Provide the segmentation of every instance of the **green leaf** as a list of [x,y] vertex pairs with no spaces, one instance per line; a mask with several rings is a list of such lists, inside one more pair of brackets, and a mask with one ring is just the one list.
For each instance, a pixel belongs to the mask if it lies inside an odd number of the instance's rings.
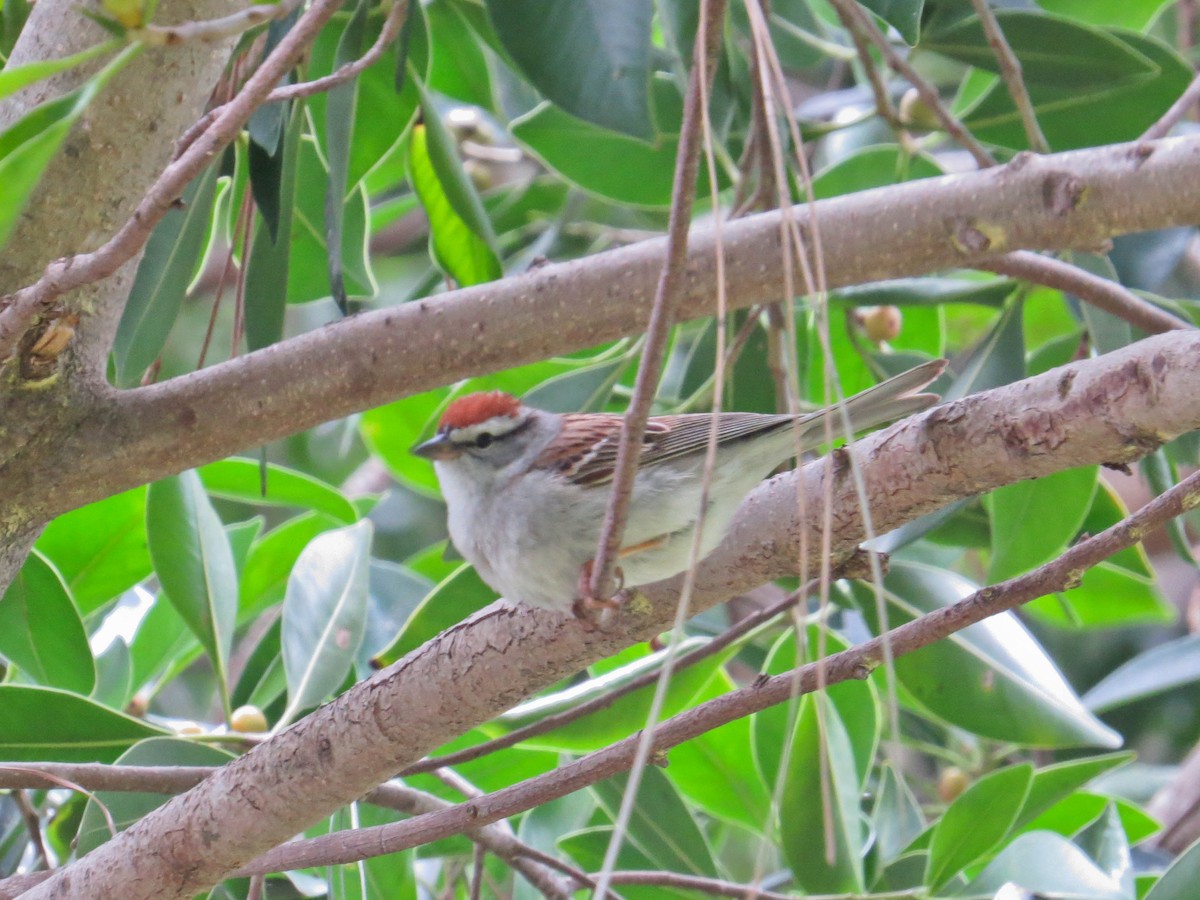
[[[1134,140],[1162,115],[1186,88],[1191,79],[1191,68],[1173,48],[1156,38],[1129,32],[1108,32],[1107,36],[1126,45],[1131,52],[1149,60],[1153,68],[1149,73],[1087,89],[1049,82],[1037,82],[1029,84],[1029,93],[1039,122],[1052,148],[1062,150]],[[1027,149],[1027,141],[1020,117],[1005,86],[993,75],[994,81],[960,118],[980,140],[1015,149]]]
[[132,44],[82,86],[66,95],[35,107],[0,135],[0,183],[5,187],[0,193],[0,248],[5,244],[20,214],[47,166],[58,150],[68,133],[100,90],[141,50],[141,44]]
[[893,27],[910,46],[915,45],[920,37],[920,23],[925,0],[860,0],[862,5],[873,12]]
[[208,242],[210,221],[221,166],[214,164],[188,186],[184,193],[182,210],[170,210],[152,233],[143,255],[114,339],[113,349],[117,386],[136,387],[144,373],[161,353]]
[[[510,128],[512,136],[548,167],[586,191],[612,201],[653,208],[665,208],[670,205],[678,138],[670,135],[661,136],[653,146],[619,132],[605,129],[550,104],[542,104],[512,122]],[[620,160],[620,165],[597,165],[597,160]]]
[[124,43],[116,40],[110,40],[66,57],[57,59],[33,61],[19,66],[7,67],[0,71],[0,99],[7,97],[29,85],[63,71],[73,68],[100,56],[120,48]]
[[944,401],[956,400],[973,393],[1013,383],[1025,377],[1025,351],[1022,324],[1023,303],[1018,300],[1009,303],[987,335],[970,351],[958,368],[961,372],[949,389],[942,392]]
[[[170,799],[169,795],[151,792],[98,791],[93,799],[89,799],[79,826],[77,852],[81,855],[88,853],[112,837],[105,817],[99,807],[101,803],[107,808],[118,831],[122,831]],[[233,755],[219,748],[172,737],[152,737],[136,744],[121,755],[116,762],[122,766],[220,766],[234,759]]]
[[[325,145],[329,174],[326,186],[325,209],[325,228],[330,289],[335,302],[343,314],[348,313],[348,301],[342,269],[341,251],[345,201],[354,124],[357,113],[357,79],[334,86],[326,96],[325,121]],[[352,62],[360,56],[364,42],[369,0],[359,0],[340,38],[335,56],[335,66],[339,68]]]
[[204,487],[211,496],[257,505],[299,506],[324,513],[346,524],[353,524],[360,517],[353,505],[333,486],[305,473],[276,464],[268,464],[266,468],[266,492],[262,491],[262,470],[258,460],[232,458],[204,466],[197,470]]
[[389,665],[452,625],[456,624],[496,599],[496,592],[486,585],[470,565],[463,564],[433,589],[408,619],[400,632],[390,644],[375,657],[374,663],[380,667]]
[[490,222],[472,182],[464,173],[452,140],[442,124],[436,108],[422,89],[421,94],[422,122],[414,127],[410,139],[408,162],[408,178],[419,197],[430,222],[430,251],[441,270],[461,287],[495,280],[503,274]]
[[[527,739],[521,746],[565,752],[590,752],[622,739],[645,726],[657,684],[652,683],[618,698],[601,710],[569,722],[549,732]],[[630,661],[593,678],[523,703],[499,717],[490,727],[500,726],[506,732],[527,725],[609,693],[636,677],[660,669],[667,651],[649,652],[641,646],[619,654]],[[673,670],[661,713],[665,718],[683,710],[730,655],[732,651],[723,651],[682,670]],[[681,654],[692,651],[706,643],[702,638],[686,640],[677,650]]]
[[[1084,745],[1114,747],[1122,740],[1084,707],[1043,649],[1010,612],[986,620],[895,661],[896,675],[915,701],[940,718],[982,736],[1034,746],[1064,747]],[[883,587],[887,605],[888,627],[895,627],[924,613],[944,608],[974,592],[975,586],[958,575],[921,564],[894,560]],[[850,588],[858,607],[878,634],[874,592],[867,586],[855,584]]]
[[115,709],[126,709],[134,693],[132,660],[129,646],[123,638],[115,637],[104,650],[95,657],[95,667],[96,673],[95,684],[90,693],[93,700]]
[[[808,893],[864,893],[863,857],[865,837],[859,806],[860,786],[853,764],[854,756],[848,733],[836,706],[819,693],[801,698],[781,801],[780,834],[783,850],[798,884]],[[822,780],[826,776],[829,780],[831,807],[823,810]],[[833,847],[827,844],[826,821],[832,824]],[[828,767],[822,765],[821,754],[827,754]],[[817,703],[827,704],[819,717]]]
[[156,573],[166,595],[181,617],[201,643],[212,661],[218,682],[225,691],[227,666],[237,615],[238,583],[236,569],[228,538],[196,472],[188,471],[151,484],[148,491],[146,511],[149,546]]
[[436,0],[424,7],[431,38],[431,65],[427,80],[428,88],[471,105],[489,109],[494,106],[488,62],[479,39],[466,21],[461,5],[443,0]]
[[1100,817],[1079,833],[1074,841],[1098,866],[1111,879],[1119,884],[1126,897],[1134,897],[1134,870],[1129,841],[1126,835],[1115,803],[1108,803]]
[[1038,5],[1048,12],[1082,22],[1100,26],[1111,26],[1143,31],[1157,18],[1161,11],[1171,4],[1173,0],[1038,0]]
[[486,5],[496,33],[505,50],[539,91],[562,109],[593,124],[648,141],[656,135],[649,102],[652,20],[654,8],[652,0],[488,0]]
[[1041,621],[1065,628],[1108,628],[1138,625],[1160,625],[1174,622],[1178,614],[1173,604],[1163,596],[1151,579],[1137,575],[1106,561],[1085,571],[1078,587],[1056,595],[1038,598],[1024,607]]
[[132,687],[136,692],[158,678],[178,660],[185,658],[198,650],[198,642],[176,610],[166,597],[160,594],[141,621],[130,644],[130,657],[132,670],[130,678]]
[[52,688],[31,687],[6,684],[0,686],[0,759],[11,761],[103,762],[109,763],[137,740],[163,734],[162,730],[77,695]]
[[1083,701],[1091,711],[1100,713],[1200,680],[1200,635],[1189,635],[1151,647],[1112,671],[1084,695]]
[[925,831],[927,824],[919,802],[903,777],[899,774],[890,761],[885,761],[882,765],[871,818],[875,828],[877,846],[881,861],[888,862],[894,860],[919,836]]
[[1097,482],[1098,467],[1091,466],[1065,470],[1036,480],[1020,482],[994,490],[987,500],[992,539],[992,554],[987,581],[994,584],[1031,570],[1057,556],[1076,536],[1091,505]]
[[1031,786],[1013,828],[1019,829],[1027,825],[1050,808],[1099,776],[1116,768],[1127,764],[1135,758],[1133,753],[1123,752],[1097,756],[1050,765],[1035,771]]
[[[276,342],[282,337],[285,306],[287,301],[292,248],[295,194],[299,148],[305,116],[303,100],[293,104],[290,120],[279,151],[280,163],[279,215],[275,228],[271,228],[265,214],[260,214],[245,260],[245,327],[247,344],[250,350],[260,349]],[[250,153],[257,153],[252,143]]]
[[36,551],[31,553],[0,599],[0,653],[22,670],[25,676],[36,683],[82,694],[90,693],[95,683],[95,665],[81,618],[62,579],[49,563]]
[[[563,835],[557,841],[558,848],[569,855],[574,862],[586,871],[598,871],[601,867],[614,830],[605,826],[593,826]],[[620,896],[626,900],[698,900],[696,893],[676,888],[660,886],[649,887],[630,885],[621,885]],[[634,870],[655,870],[661,867],[633,840],[623,840],[617,853],[616,869],[621,871]]]
[[324,514],[307,513],[288,520],[253,543],[244,564],[240,585],[239,604],[239,619],[245,621],[257,614],[267,607],[283,599],[287,580],[298,557],[311,540],[319,534],[337,527],[341,522]]
[[926,872],[927,884],[936,891],[946,885],[955,875],[999,845],[1013,825],[1029,791],[1033,775],[1032,765],[1020,764],[993,772],[979,780],[953,802],[935,826],[932,834]]
[[[758,831],[770,815],[770,792],[753,766],[747,765],[746,748],[752,744],[751,719],[739,718],[673,748],[669,753],[670,779],[698,812]],[[694,706],[725,694],[737,687],[722,666],[713,671],[707,685],[689,701]]]
[[[637,798],[625,837],[647,856],[657,869],[716,878],[718,873],[711,849],[697,822],[666,774],[652,765],[643,770]],[[622,773],[592,785],[592,791],[611,818],[615,819],[628,784],[628,774]]]
[[[1093,89],[1157,74],[1154,62],[1111,32],[1045,13],[1016,10],[999,10],[996,16],[1006,39],[1020,62],[1023,77],[1029,87],[1041,83],[1072,90]],[[1000,73],[999,64],[977,17],[972,16],[937,34],[926,34],[921,47],[986,71]]]
[[1092,900],[1128,900],[1119,883],[1102,871],[1078,847],[1056,834],[1048,832],[1032,832],[1019,836],[993,859],[985,868],[962,892],[969,896],[993,896],[1007,884],[1013,884],[1037,895]]
[[89,615],[151,573],[152,567],[146,536],[146,487],[139,487],[71,511],[53,520],[38,539],[35,548],[49,559],[62,576],[82,614]]
[[281,725],[290,723],[300,711],[317,705],[340,686],[350,672],[363,637],[368,596],[368,573],[373,526],[368,519],[357,524],[317,535],[298,557],[289,579],[284,603],[281,642],[288,687],[288,705],[280,721]]
[[1130,843],[1138,843],[1159,832],[1161,828],[1160,824],[1134,804],[1102,794],[1084,791],[1075,791],[1032,820],[1022,829],[1027,832],[1050,831],[1069,837],[1077,834],[1089,824],[1095,822],[1110,805],[1115,805],[1125,833]]
[[1200,881],[1200,840],[1192,845],[1177,858],[1146,896],[1145,900],[1189,900],[1195,896],[1197,882]]
[[970,303],[999,308],[1012,294],[1017,283],[1007,278],[976,278],[965,276],[932,276],[923,278],[895,279],[838,289],[830,295],[831,302],[857,306],[892,305],[898,306],[927,305],[940,305],[952,303]]

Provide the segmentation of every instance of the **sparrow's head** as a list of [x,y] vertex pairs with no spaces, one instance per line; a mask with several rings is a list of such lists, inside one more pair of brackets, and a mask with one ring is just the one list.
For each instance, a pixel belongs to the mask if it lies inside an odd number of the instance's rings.
[[412,449],[415,454],[435,461],[474,460],[499,468],[507,465],[520,455],[528,445],[528,433],[537,411],[524,406],[515,397],[500,391],[471,393],[456,399],[447,406],[440,420],[436,436]]

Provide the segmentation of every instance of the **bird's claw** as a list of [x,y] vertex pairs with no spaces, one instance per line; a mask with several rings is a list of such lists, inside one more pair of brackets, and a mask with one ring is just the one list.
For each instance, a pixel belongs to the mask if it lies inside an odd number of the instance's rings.
[[581,568],[577,589],[578,594],[572,605],[572,611],[577,618],[596,627],[606,615],[616,615],[627,598],[624,588],[623,573],[619,566],[613,571],[617,584],[617,592],[609,598],[599,598],[592,596],[591,585],[594,561],[589,559]]

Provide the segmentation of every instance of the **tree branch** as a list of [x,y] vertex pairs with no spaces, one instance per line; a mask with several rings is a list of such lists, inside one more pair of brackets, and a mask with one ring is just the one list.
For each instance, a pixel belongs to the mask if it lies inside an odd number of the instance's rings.
[[[499,602],[475,615],[221,769],[188,793],[175,798],[29,894],[34,898],[118,896],[132,900],[185,897],[215,883],[262,852],[296,834],[442,744],[591,662],[657,633],[674,615],[680,578],[647,587],[603,632],[572,617]],[[1200,332],[1182,331],[1160,335],[1100,358],[1075,363],[1022,382],[947,404],[861,440],[854,447],[876,525],[881,533],[960,498],[1076,465],[1130,462],[1180,433],[1200,427]],[[819,545],[818,522],[797,522],[798,487],[813,510],[825,491],[822,461],[759,487],[743,505],[726,541],[698,568],[692,609],[701,610],[794,568],[801,532],[807,526],[810,545]],[[857,494],[844,466],[831,474],[833,561],[850,553],[863,534]],[[421,821],[418,843],[436,828],[480,825],[513,797],[503,791]],[[854,670],[881,649],[873,643],[822,663],[828,681],[843,667]],[[917,635],[934,639],[945,631],[925,632],[926,625],[898,630],[891,640],[897,651],[914,648]],[[976,608],[969,605],[937,619],[938,628],[964,626]],[[564,768],[562,788],[585,783],[589,771],[576,763]],[[659,730],[656,741],[675,735],[690,736],[689,727],[680,732]],[[789,696],[793,681],[786,677],[775,689]],[[540,802],[538,795],[520,794],[524,801]]]
[[1170,330],[1192,328],[1191,324],[1147,302],[1119,283],[1101,277],[1063,261],[1025,251],[1017,251],[979,263],[978,268],[1064,291],[1151,334],[1161,333]]
[[[38,454],[0,462],[6,496],[31,516],[47,518],[111,493],[213,460],[335,418],[456,380],[574,351],[641,329],[661,266],[663,241],[652,240],[578,261],[542,267],[521,276],[350,318],[265,349],[168,382],[124,392],[103,388],[86,420]],[[1200,192],[1178,190],[1200,177],[1200,137],[1078,151],[1046,157],[1023,156],[1003,168],[908,183],[816,203],[824,238],[825,265],[831,287],[976,264],[995,252],[1033,246],[1048,249],[1093,248],[1117,233],[1200,222]],[[781,292],[779,213],[766,213],[724,225],[729,296],[736,307],[772,300]],[[678,311],[681,319],[709,313],[715,283],[712,232],[697,230],[690,241],[688,271]],[[813,212],[806,204],[790,211],[804,228]]]
[[1013,102],[1020,115],[1030,149],[1039,153],[1049,153],[1049,145],[1037,120],[1034,107],[1023,79],[1021,64],[1006,39],[996,16],[987,0],[971,0],[989,45],[997,59],[1001,74]]

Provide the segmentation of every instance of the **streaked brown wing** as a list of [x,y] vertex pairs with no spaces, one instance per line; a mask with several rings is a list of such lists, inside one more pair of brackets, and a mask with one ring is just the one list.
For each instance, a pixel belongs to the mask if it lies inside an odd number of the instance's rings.
[[[622,417],[618,415],[566,415],[562,432],[536,463],[557,470],[574,483],[585,486],[597,486],[610,482],[615,467]],[[650,420],[643,440],[640,464],[646,465],[705,451],[712,417],[704,414],[655,417]],[[791,420],[786,416],[767,416],[749,413],[726,413],[719,416],[718,441],[722,443],[775,428]]]

